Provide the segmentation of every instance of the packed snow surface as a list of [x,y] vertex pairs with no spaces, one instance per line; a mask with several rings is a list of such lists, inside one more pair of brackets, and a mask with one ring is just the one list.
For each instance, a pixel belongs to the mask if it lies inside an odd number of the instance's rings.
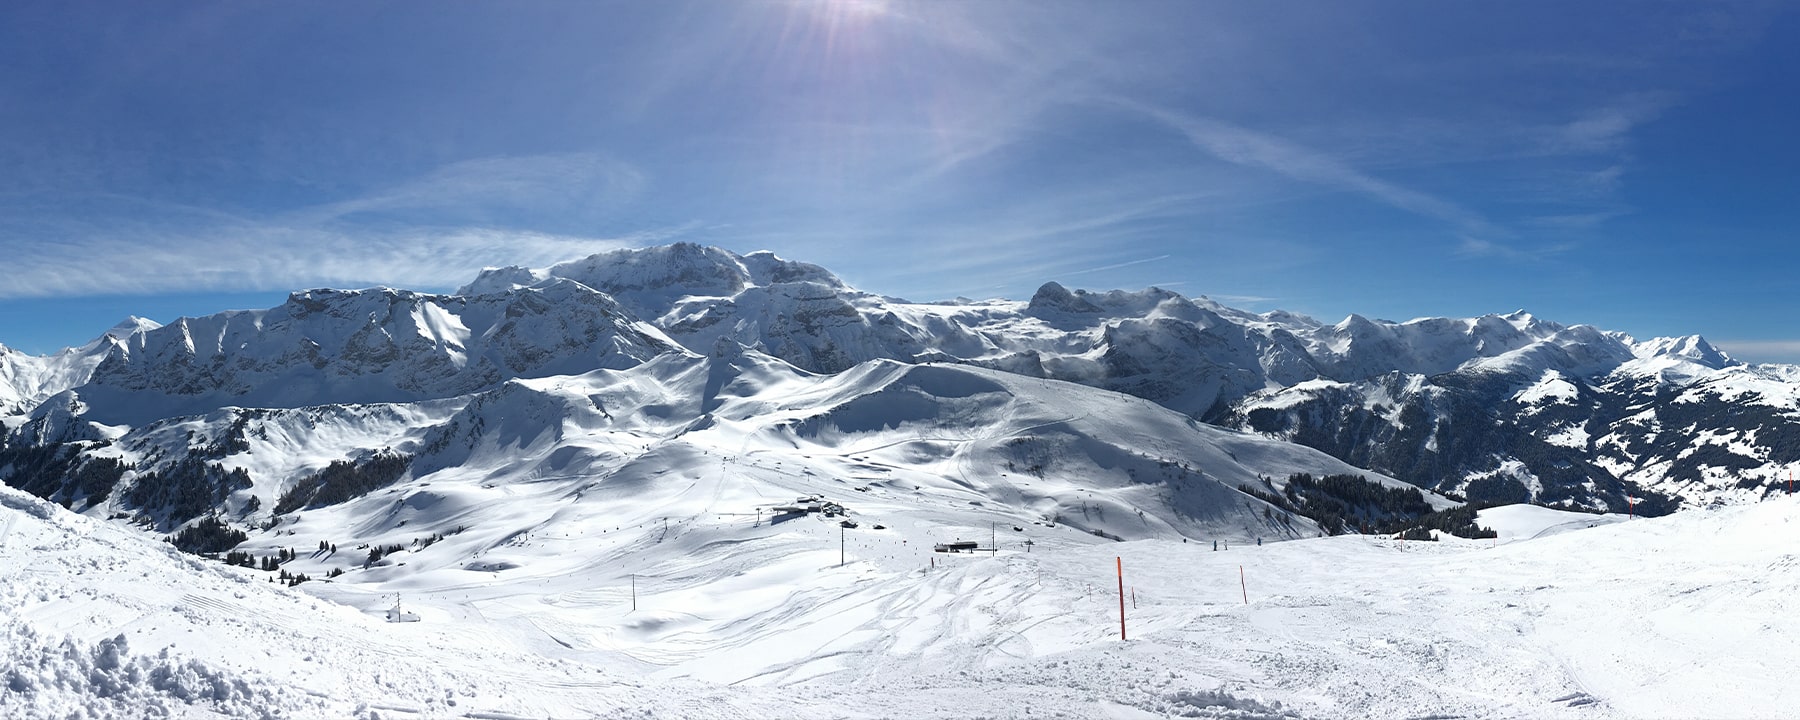
[[[259,573],[173,553],[129,529],[75,515],[8,489],[0,489],[0,715],[10,718],[121,717],[943,717],[1488,718],[1775,717],[1800,702],[1778,669],[1799,662],[1800,502],[1790,499],[1549,533],[1565,517],[1523,508],[1491,509],[1483,520],[1507,528],[1508,541],[1405,542],[1350,535],[1212,550],[1212,543],[1161,539],[1118,543],[1042,528],[998,528],[999,552],[975,555],[931,553],[944,530],[924,515],[894,516],[888,529],[843,531],[810,515],[779,523],[713,516],[663,528],[660,522],[570,525],[490,553],[486,566],[418,571],[393,564],[384,579],[280,586]],[[396,592],[420,623],[386,623]],[[1118,637],[1122,562],[1127,641]]]

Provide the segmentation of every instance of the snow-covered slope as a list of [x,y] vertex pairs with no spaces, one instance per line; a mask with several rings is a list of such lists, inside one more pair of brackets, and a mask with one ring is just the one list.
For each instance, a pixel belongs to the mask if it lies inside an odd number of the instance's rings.
[[[1345,536],[1216,550],[1164,538],[1120,543],[1033,526],[1023,535],[1002,527],[999,553],[973,556],[929,552],[944,529],[906,516],[884,530],[845,530],[840,565],[838,527],[806,518],[776,522],[720,513],[663,522],[655,503],[605,498],[620,514],[600,514],[598,497],[566,498],[558,524],[492,544],[467,532],[389,554],[371,568],[290,588],[265,581],[267,573],[200,560],[146,544],[141,536],[0,487],[0,714],[23,720],[71,717],[628,717],[1165,717],[1236,718],[1499,717],[1540,718],[1779,717],[1793,704],[1778,668],[1799,661],[1794,546],[1800,506],[1790,499],[1512,540],[1409,542]],[[300,556],[285,567],[346,565],[364,553],[341,544],[335,556],[303,531],[286,537]],[[662,474],[690,478],[689,507],[710,488],[691,479],[717,457],[697,454],[691,466],[670,453]],[[448,568],[439,556],[482,551],[481,564]],[[412,623],[384,622],[397,594]],[[528,482],[505,491],[525,495],[540,488]]]

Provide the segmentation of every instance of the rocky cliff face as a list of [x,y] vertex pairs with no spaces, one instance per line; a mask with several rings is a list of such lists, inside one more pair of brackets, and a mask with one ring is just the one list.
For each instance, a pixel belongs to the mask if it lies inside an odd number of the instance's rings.
[[464,394],[516,377],[533,377],[630,366],[679,347],[658,330],[636,319],[605,295],[573,282],[553,280],[531,286],[478,295],[434,295],[387,289],[353,291],[319,290],[296,293],[276,308],[183,319],[169,325],[132,335],[104,357],[78,392],[92,407],[90,416],[101,422],[134,424],[169,415],[201,413],[219,407],[298,407],[312,405],[406,401]]

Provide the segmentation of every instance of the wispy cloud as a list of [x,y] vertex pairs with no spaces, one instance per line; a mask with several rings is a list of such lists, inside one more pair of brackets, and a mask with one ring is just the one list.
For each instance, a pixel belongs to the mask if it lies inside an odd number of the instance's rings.
[[501,211],[545,211],[566,212],[576,209],[592,212],[616,208],[637,198],[645,183],[644,175],[632,166],[597,153],[574,153],[570,154],[480,158],[452,163],[418,178],[353,199],[305,208],[290,214],[289,222],[316,223],[406,211],[427,211],[437,218]]
[[1219,294],[1208,295],[1213,299],[1220,302],[1230,304],[1241,304],[1246,305],[1263,304],[1277,302],[1280,298],[1249,295]]
[[1539,262],[1567,252],[1575,248],[1571,243],[1561,243],[1530,247],[1501,243],[1475,237],[1465,236],[1460,239],[1457,254],[1467,258],[1494,258],[1520,262]]
[[[448,288],[467,282],[483,267],[515,264],[542,266],[611,249],[670,241],[693,229],[690,224],[603,235],[560,233],[507,224],[508,217],[563,204],[619,205],[629,201],[643,181],[629,166],[584,153],[580,155],[482,159],[451,164],[423,177],[358,198],[255,217],[111,194],[86,198],[96,217],[43,223],[29,229],[16,223],[0,230],[7,252],[8,273],[0,274],[0,298],[294,289],[299,287],[386,285],[417,288]],[[403,216],[415,212],[427,221]]]
[[1387,205],[1419,215],[1448,222],[1467,232],[1499,235],[1503,230],[1479,214],[1448,200],[1374,177],[1326,154],[1276,136],[1214,119],[1185,114],[1132,100],[1115,99],[1118,104],[1138,111],[1184,134],[1195,146],[1219,159],[1236,165],[1271,171],[1293,179],[1313,183],[1333,189],[1358,193]]
[[1163,254],[1157,256],[1107,265],[1071,272],[1064,272],[1063,276],[1077,276],[1156,262],[1170,258],[1171,254]]
[[1723,350],[1735,358],[1752,362],[1795,364],[1800,364],[1800,340],[1727,340],[1725,341],[1710,341],[1713,345]]
[[0,299],[13,298],[212,291],[287,290],[306,287],[383,285],[413,288],[448,288],[469,281],[483,267],[514,264],[540,266],[611,249],[662,241],[664,235],[647,233],[611,238],[570,237],[523,231],[475,228],[415,229],[396,234],[340,233],[317,229],[258,227],[194,236],[97,240],[20,247],[8,263],[9,272],[0,276]]

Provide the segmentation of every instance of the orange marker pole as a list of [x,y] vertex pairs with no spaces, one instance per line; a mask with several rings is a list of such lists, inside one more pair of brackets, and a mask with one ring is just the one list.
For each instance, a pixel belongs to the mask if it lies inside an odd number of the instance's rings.
[[1120,621],[1121,639],[1123,642],[1126,638],[1125,613],[1125,597],[1122,576],[1122,557],[1116,557],[1117,568],[1120,593]]

